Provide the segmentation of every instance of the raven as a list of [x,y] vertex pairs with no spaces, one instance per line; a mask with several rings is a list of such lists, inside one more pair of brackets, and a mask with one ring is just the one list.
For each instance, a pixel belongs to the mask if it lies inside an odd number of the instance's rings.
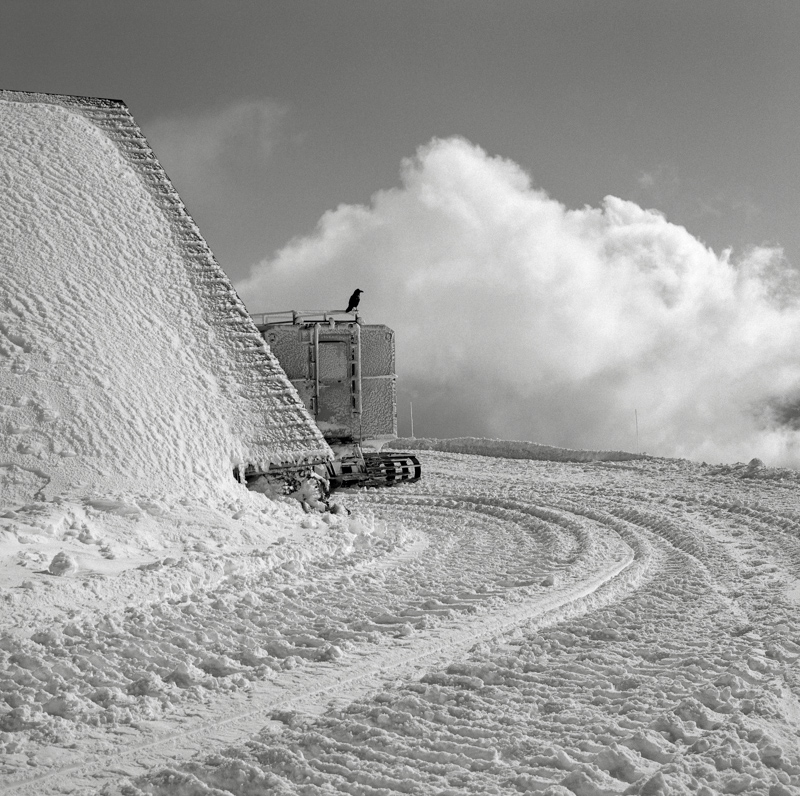
[[363,291],[359,289],[356,289],[351,296],[349,300],[348,306],[345,312],[351,312],[357,309],[360,301],[360,295]]

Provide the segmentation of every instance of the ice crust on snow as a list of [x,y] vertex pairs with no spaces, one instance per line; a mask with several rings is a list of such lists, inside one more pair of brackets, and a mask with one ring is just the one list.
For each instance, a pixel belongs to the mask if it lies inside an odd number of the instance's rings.
[[177,196],[126,107],[120,102],[0,92],[0,368],[0,495],[18,502],[68,491],[99,494],[122,490],[156,493],[174,490],[230,492],[233,466],[328,456],[327,446]]

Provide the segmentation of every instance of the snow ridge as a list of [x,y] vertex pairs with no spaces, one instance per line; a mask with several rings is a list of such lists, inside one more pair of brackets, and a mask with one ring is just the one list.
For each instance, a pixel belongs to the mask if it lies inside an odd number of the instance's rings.
[[627,461],[645,459],[648,455],[616,451],[574,450],[524,441],[513,441],[470,437],[450,438],[452,439],[404,438],[395,440],[387,444],[388,448],[402,450],[433,450],[446,452],[520,459],[528,459],[541,461],[574,462]]

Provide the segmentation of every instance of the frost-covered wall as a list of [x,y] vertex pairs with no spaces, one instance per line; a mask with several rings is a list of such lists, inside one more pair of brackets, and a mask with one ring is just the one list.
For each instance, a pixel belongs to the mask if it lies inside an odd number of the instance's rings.
[[159,492],[229,488],[233,465],[329,456],[329,449],[214,258],[123,102],[0,91],[0,495],[6,502],[68,491],[97,492],[103,490]]

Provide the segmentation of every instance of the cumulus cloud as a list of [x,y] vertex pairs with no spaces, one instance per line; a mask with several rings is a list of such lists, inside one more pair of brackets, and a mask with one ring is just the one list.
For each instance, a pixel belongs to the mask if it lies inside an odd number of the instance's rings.
[[734,260],[729,252],[717,254],[659,213],[610,196],[597,208],[568,209],[532,185],[530,178],[515,162],[489,155],[464,139],[433,140],[403,164],[400,187],[376,192],[369,206],[344,205],[325,213],[313,234],[294,240],[271,259],[260,262],[237,288],[251,310],[342,307],[355,286],[364,289],[361,307],[366,322],[385,323],[396,330],[401,403],[413,398],[417,436],[483,435],[583,448],[635,448],[634,413],[639,413],[640,447],[653,454],[731,461],[759,457],[773,464],[797,463],[800,458],[800,366],[795,355],[800,339],[800,307],[794,273],[778,249],[756,248]]

